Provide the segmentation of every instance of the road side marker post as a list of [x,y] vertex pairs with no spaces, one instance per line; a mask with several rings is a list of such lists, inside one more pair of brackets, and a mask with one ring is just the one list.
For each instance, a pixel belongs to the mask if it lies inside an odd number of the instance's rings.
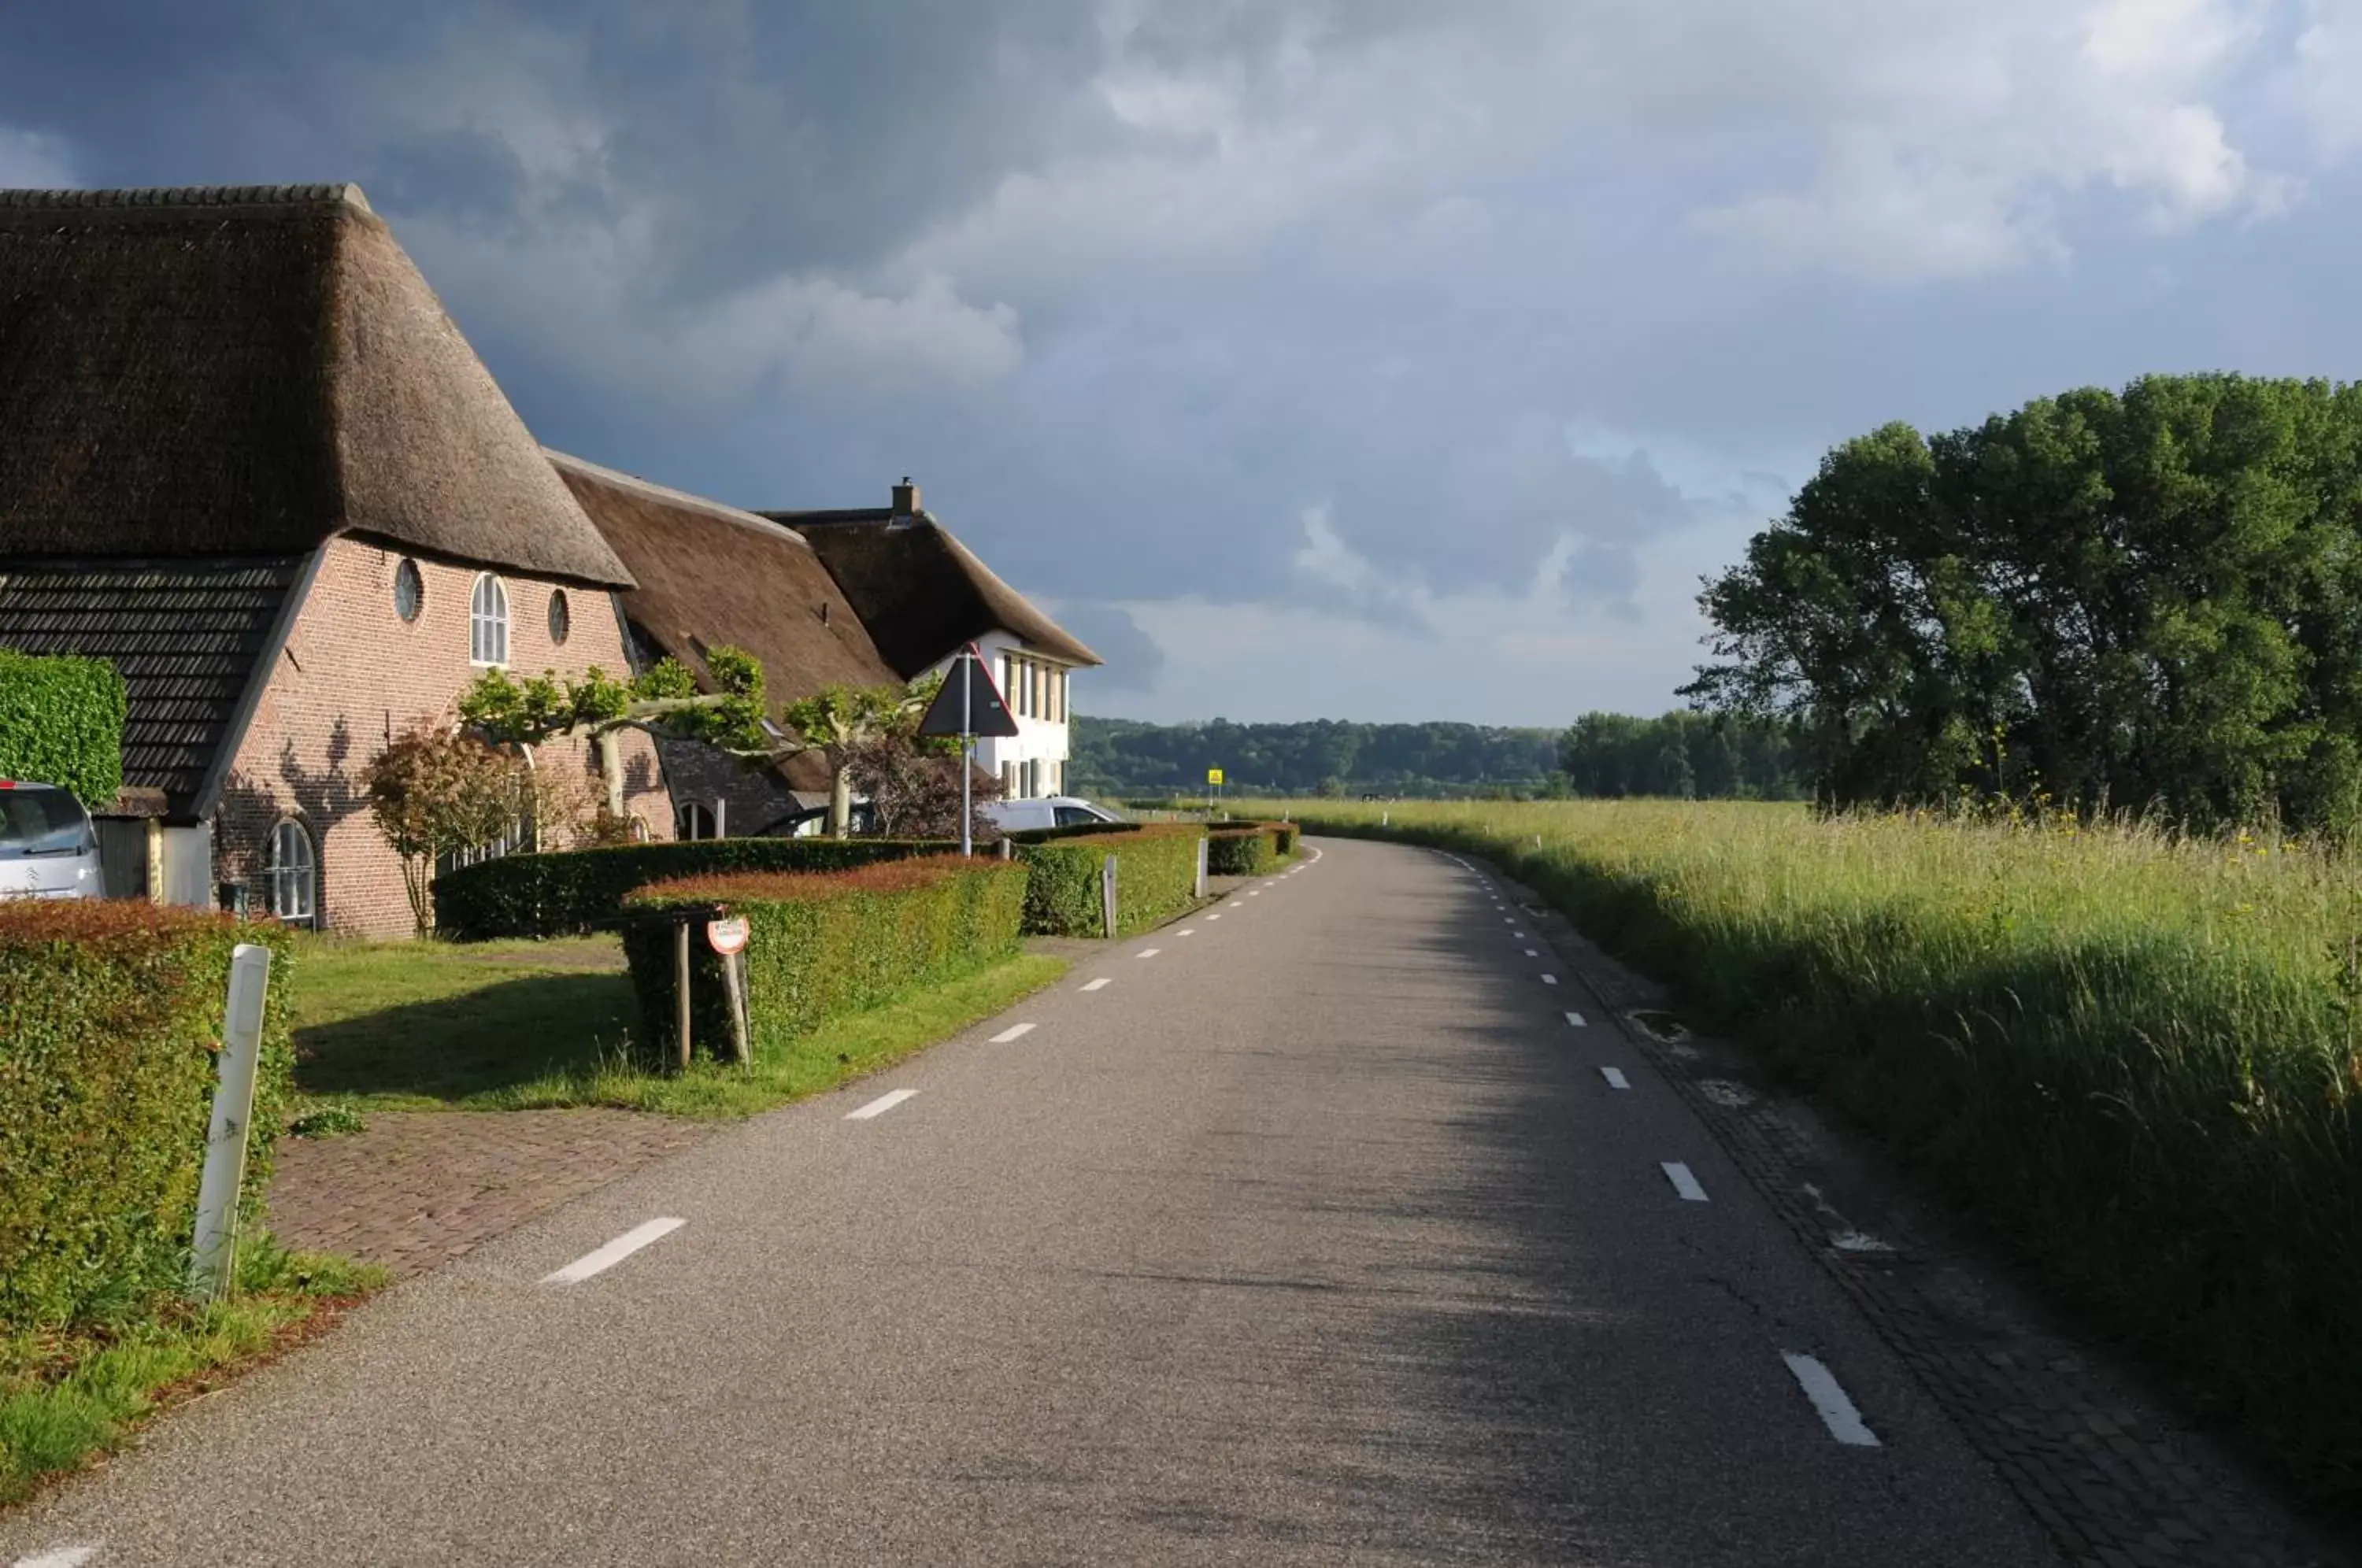
[[1881,1440],[1868,1428],[1860,1414],[1829,1369],[1815,1356],[1783,1351],[1782,1357],[1834,1439],[1846,1446],[1882,1447]]
[[233,949],[217,1078],[202,1171],[190,1274],[191,1293],[206,1300],[223,1300],[234,1289],[238,1207],[246,1165],[271,957],[270,949],[259,944],[239,944]]

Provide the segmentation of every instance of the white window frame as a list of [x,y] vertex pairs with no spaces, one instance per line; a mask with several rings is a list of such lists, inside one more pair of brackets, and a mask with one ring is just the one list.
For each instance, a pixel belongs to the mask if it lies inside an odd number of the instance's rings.
[[[675,818],[676,837],[683,841],[711,840],[716,837],[717,820],[712,806],[699,801],[687,801],[677,804]],[[703,833],[697,831],[701,820]]]
[[504,584],[497,575],[486,571],[478,576],[471,591],[469,622],[470,664],[478,668],[507,668],[510,662],[511,620],[509,602]]
[[[266,902],[271,916],[290,924],[316,925],[318,918],[318,854],[308,827],[297,817],[283,817],[272,825],[266,845]],[[292,858],[288,853],[290,845],[297,852]]]

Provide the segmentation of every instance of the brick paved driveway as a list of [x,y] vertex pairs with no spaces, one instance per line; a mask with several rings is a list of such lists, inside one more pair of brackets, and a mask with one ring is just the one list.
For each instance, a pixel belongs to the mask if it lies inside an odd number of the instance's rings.
[[712,1125],[623,1110],[374,1112],[362,1133],[326,1140],[281,1139],[268,1199],[269,1224],[285,1245],[336,1252],[386,1265],[403,1277],[433,1268],[545,1212],[690,1144],[712,1132]]

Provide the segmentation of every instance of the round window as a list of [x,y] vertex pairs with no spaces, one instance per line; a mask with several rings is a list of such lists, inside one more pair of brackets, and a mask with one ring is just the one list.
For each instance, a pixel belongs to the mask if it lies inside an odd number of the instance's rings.
[[570,615],[567,594],[561,590],[552,591],[548,610],[548,628],[553,644],[563,645],[568,641],[570,631]]
[[423,602],[423,580],[415,560],[405,558],[399,563],[394,581],[394,602],[400,618],[406,623],[414,622],[419,615]]

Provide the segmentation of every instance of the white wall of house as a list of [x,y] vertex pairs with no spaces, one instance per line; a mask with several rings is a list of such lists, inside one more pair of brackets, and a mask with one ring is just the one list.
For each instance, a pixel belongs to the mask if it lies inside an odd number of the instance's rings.
[[[1006,633],[994,631],[976,640],[991,676],[1016,716],[1020,734],[1010,738],[987,737],[977,742],[977,763],[1002,778],[1006,796],[1014,800],[1065,794],[1065,767],[1069,755],[1069,678],[1076,668],[1044,655]],[[947,658],[935,667],[938,673],[947,672],[953,660]]]

